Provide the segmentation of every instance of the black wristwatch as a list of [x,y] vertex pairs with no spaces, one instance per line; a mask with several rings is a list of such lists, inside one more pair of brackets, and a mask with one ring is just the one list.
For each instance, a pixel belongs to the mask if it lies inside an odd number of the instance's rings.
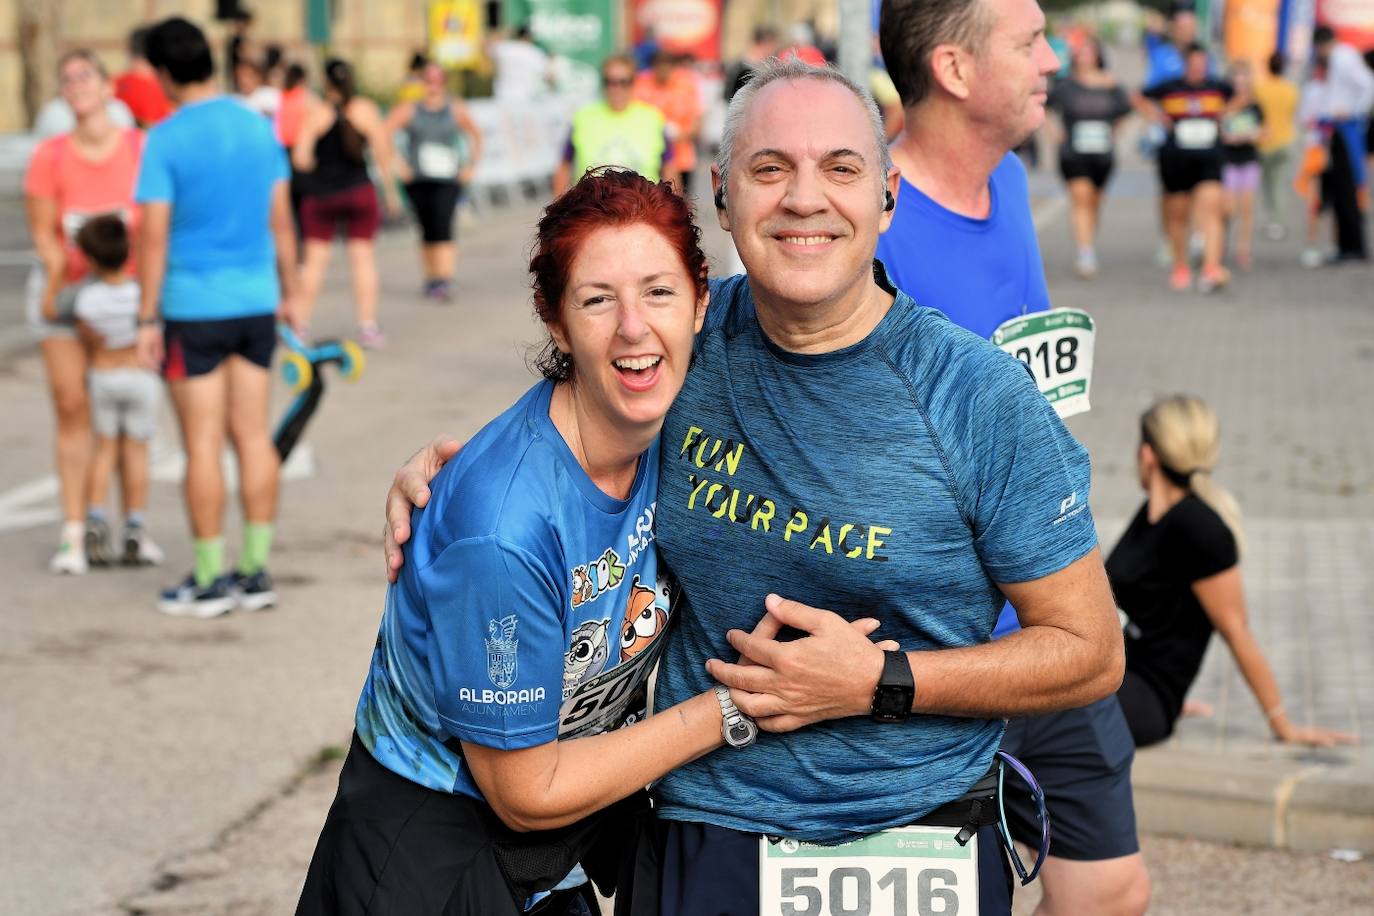
[[884,651],[884,666],[874,693],[870,716],[873,721],[885,723],[901,722],[909,717],[915,694],[915,683],[909,660],[905,652],[897,651]]

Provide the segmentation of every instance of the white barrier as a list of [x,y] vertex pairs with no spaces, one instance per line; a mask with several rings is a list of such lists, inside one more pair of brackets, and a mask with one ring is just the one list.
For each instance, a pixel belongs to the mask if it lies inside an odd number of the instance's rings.
[[473,180],[474,190],[506,189],[512,192],[527,184],[546,185],[561,160],[574,112],[588,100],[582,96],[551,95],[537,100],[510,102],[487,99],[470,100],[467,104],[472,117],[483,134],[483,153]]

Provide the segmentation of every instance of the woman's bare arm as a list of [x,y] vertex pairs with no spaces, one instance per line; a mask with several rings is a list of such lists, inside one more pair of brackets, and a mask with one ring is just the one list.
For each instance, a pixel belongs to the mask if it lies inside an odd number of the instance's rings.
[[1275,736],[1284,742],[1322,746],[1355,743],[1355,736],[1344,732],[1317,727],[1298,727],[1291,722],[1283,705],[1276,679],[1260,647],[1248,625],[1240,568],[1238,564],[1226,570],[1193,583],[1192,589],[1204,611],[1228,645],[1243,676],[1262,709]]

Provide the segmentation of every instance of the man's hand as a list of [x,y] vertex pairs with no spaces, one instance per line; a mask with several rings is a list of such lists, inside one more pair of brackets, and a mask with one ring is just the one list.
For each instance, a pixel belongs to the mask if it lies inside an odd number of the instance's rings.
[[439,471],[461,448],[459,441],[440,435],[419,451],[397,472],[386,498],[385,508],[386,524],[384,528],[384,556],[388,583],[394,583],[404,561],[401,547],[410,537],[410,516],[413,509],[427,505],[430,497],[429,483]]
[[161,372],[164,359],[164,346],[163,331],[161,327],[156,325],[139,326],[135,345],[138,361],[146,368],[155,372]]
[[303,329],[299,320],[300,310],[299,297],[294,294],[290,295],[283,293],[279,299],[276,315],[277,321],[288,325],[295,334],[300,335]]
[[[868,713],[883,664],[883,651],[899,649],[894,641],[871,642],[868,636],[879,624],[870,618],[851,623],[832,611],[817,609],[770,594],[765,600],[766,614],[751,634],[731,629],[726,638],[740,654],[740,662],[732,665],[713,658],[705,664],[710,675],[730,688],[738,708],[755,719],[761,729],[774,732],[790,731],[818,721]],[[809,635],[787,643],[775,639],[784,625],[804,632]]]

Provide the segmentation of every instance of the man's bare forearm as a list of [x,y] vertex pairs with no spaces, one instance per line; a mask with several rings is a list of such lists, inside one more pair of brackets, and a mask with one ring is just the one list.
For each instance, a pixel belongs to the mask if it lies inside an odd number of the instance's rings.
[[1101,639],[1090,639],[1055,627],[1031,626],[990,643],[969,647],[908,653],[916,683],[915,713],[983,717],[1019,717],[1079,707],[1105,697],[1119,688],[1124,667],[1124,649],[1119,634],[1106,646]]

